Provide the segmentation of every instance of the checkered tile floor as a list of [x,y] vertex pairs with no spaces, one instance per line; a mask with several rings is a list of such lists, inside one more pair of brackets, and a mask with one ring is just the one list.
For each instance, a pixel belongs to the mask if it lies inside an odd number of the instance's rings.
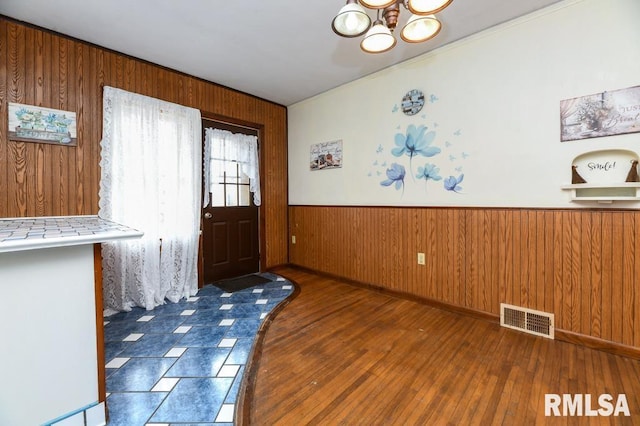
[[233,425],[236,399],[246,363],[261,323],[270,311],[293,292],[292,283],[274,274],[263,273],[271,282],[233,293],[227,293],[213,286],[205,286],[196,296],[175,304],[166,304],[149,311],[139,308],[105,318],[105,338],[107,397],[110,418],[108,426],[121,426],[190,424],[207,425]]

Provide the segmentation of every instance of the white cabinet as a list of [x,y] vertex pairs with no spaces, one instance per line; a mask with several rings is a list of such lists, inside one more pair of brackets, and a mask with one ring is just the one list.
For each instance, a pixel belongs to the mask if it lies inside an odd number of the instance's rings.
[[64,217],[0,219],[0,321],[3,348],[0,352],[0,375],[4,384],[0,387],[0,425],[33,425],[78,424],[74,420],[81,419],[86,426],[104,425],[104,405],[99,394],[99,352],[102,321],[101,295],[97,294],[94,243],[127,238],[140,238],[142,232],[92,216]]

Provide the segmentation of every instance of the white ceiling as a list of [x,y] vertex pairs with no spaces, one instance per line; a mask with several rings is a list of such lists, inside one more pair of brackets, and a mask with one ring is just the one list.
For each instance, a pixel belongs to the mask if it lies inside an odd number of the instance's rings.
[[[346,0],[234,0],[1,0],[0,14],[40,26],[207,80],[287,106],[479,31],[552,4],[560,0],[456,0],[439,15],[444,28],[434,40],[414,45],[399,40],[397,46],[390,52],[374,55],[362,53],[359,47],[359,39],[338,38],[330,28],[331,21]],[[409,13],[402,9],[399,26],[408,20]]]

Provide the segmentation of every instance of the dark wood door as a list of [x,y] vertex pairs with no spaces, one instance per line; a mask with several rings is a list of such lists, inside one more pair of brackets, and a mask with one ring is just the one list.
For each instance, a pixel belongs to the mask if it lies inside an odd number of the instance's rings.
[[222,279],[239,276],[259,271],[258,216],[258,208],[254,206],[247,206],[243,207],[208,207],[203,210],[203,264],[205,283],[211,283]]
[[[205,285],[224,279],[259,272],[259,208],[253,204],[253,195],[250,191],[250,181],[242,171],[242,167],[236,162],[213,157],[210,177],[211,186],[203,189],[210,192],[211,203],[202,211],[202,268]],[[215,128],[256,136],[257,130],[209,120],[203,118],[203,141],[206,128]],[[212,164],[216,163],[215,172]]]

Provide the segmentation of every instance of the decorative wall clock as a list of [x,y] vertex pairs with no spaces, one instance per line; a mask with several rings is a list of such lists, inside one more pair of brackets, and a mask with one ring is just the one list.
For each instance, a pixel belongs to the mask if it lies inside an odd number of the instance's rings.
[[402,100],[401,107],[404,114],[411,116],[417,114],[421,110],[424,105],[425,100],[423,92],[417,89],[413,89],[406,93]]

